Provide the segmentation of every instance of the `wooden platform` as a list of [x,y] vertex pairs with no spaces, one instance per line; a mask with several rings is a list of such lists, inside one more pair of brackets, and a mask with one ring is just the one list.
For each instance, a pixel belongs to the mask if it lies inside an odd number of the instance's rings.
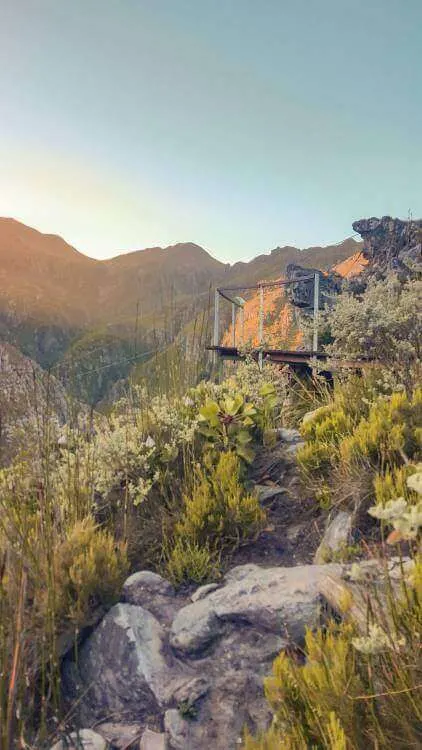
[[[315,358],[321,365],[330,358],[325,352],[319,351],[315,352],[308,350],[292,350],[270,349],[264,349],[261,356],[264,360],[283,365],[291,366],[294,370],[310,369]],[[216,352],[221,359],[230,360],[236,360],[244,358],[240,353],[238,347],[218,346],[208,346],[208,350]],[[342,360],[341,367],[346,367],[358,370],[375,363],[367,359],[347,361]],[[259,360],[260,350],[251,350],[250,354],[254,359]],[[329,370],[333,369],[331,362]]]

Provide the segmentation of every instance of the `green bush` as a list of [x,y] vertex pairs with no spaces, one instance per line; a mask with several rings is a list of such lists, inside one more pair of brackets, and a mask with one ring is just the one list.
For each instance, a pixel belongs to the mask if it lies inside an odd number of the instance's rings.
[[339,295],[333,308],[325,317],[325,324],[335,342],[326,349],[337,358],[354,359],[361,357],[371,357],[383,363],[389,374],[399,383],[411,388],[421,375],[422,347],[422,280],[415,280],[402,283],[394,274],[387,279],[370,281],[365,291],[359,296],[347,293]]
[[265,693],[274,713],[273,726],[260,737],[254,739],[248,734],[245,739],[245,750],[303,750],[308,747],[317,750],[364,750],[368,747],[405,749],[420,746],[422,739],[422,699],[420,684],[422,666],[419,647],[422,631],[420,582],[412,588],[402,579],[408,593],[405,600],[392,599],[390,605],[393,610],[389,627],[384,619],[379,622],[368,617],[368,630],[366,635],[359,637],[353,624],[330,624],[328,629],[306,634],[304,663],[282,652],[273,664],[273,675],[265,680]]
[[386,471],[398,469],[409,460],[417,460],[422,450],[420,427],[422,420],[422,390],[417,388],[412,396],[408,396],[403,391],[377,397],[371,402],[365,396],[361,396],[361,404],[356,405],[356,399],[349,400],[350,384],[337,388],[331,403],[316,410],[300,428],[306,443],[297,452],[297,460],[306,482],[311,485],[317,496],[323,495],[325,505],[329,496],[336,502],[336,491],[340,489],[343,496],[347,485],[381,471],[383,481],[387,482]]
[[54,558],[54,572],[56,616],[60,627],[68,621],[82,627],[95,608],[102,606],[106,608],[110,606],[117,600],[128,569],[125,543],[116,543],[110,533],[98,528],[92,520],[88,518],[75,524],[63,542],[56,548]]
[[[214,560],[224,549],[233,549],[246,540],[256,535],[264,525],[265,514],[260,506],[256,495],[245,492],[240,479],[241,467],[240,460],[233,452],[220,453],[217,465],[213,465],[210,455],[206,461],[207,468],[198,469],[195,485],[192,494],[185,495],[181,517],[175,526],[174,533],[175,543],[174,548],[169,557],[168,568],[169,573],[174,578],[174,569],[189,570],[195,567],[190,560],[193,556],[197,561],[200,555],[208,556],[210,567],[215,570]],[[185,554],[188,559],[186,563],[181,560]],[[189,577],[184,573],[183,578]]]
[[220,573],[217,555],[211,552],[208,545],[201,546],[196,542],[178,538],[168,556],[166,567],[166,574],[169,579],[174,585],[179,586],[183,583],[191,583],[202,584],[210,580],[214,580],[219,577]]
[[234,397],[229,396],[219,401],[207,400],[204,406],[199,410],[200,432],[206,439],[206,447],[218,450],[232,450],[247,463],[251,462],[254,456],[254,451],[251,446],[252,438],[252,432],[255,427],[254,419],[257,413],[253,404],[247,402],[241,394],[237,393]]

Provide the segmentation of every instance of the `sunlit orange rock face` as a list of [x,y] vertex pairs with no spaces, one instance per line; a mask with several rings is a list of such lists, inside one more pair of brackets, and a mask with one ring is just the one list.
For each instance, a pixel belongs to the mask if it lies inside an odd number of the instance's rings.
[[[263,335],[264,343],[267,348],[296,349],[300,347],[303,342],[303,335],[299,327],[296,309],[288,302],[284,287],[264,288],[264,316]],[[235,346],[246,345],[259,346],[260,291],[258,290],[250,295],[244,306],[244,322],[242,327],[241,314],[237,309],[235,329]],[[334,266],[333,270],[345,278],[351,278],[360,274],[368,263],[367,259],[359,252]],[[222,346],[233,346],[233,329],[231,324],[223,336]]]
[[345,278],[351,278],[360,274],[369,263],[368,259],[364,257],[362,252],[359,252],[341,262],[333,267],[334,272],[335,271]]
[[[264,288],[264,314],[263,335],[265,346],[269,348],[297,348],[303,340],[296,321],[296,311],[288,301],[283,287]],[[254,346],[259,346],[260,291],[256,290],[246,301],[244,308],[244,321],[242,326],[241,314],[239,310],[237,312],[235,330],[235,345],[247,344]],[[222,345],[233,346],[233,328],[231,324],[223,337]]]

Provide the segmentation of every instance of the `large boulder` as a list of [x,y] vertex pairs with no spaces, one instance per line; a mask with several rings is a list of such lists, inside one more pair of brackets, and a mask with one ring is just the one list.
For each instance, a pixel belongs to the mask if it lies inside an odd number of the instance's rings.
[[[290,640],[297,642],[303,638],[305,628],[316,626],[319,612],[319,586],[321,578],[327,574],[327,566],[306,565],[289,568],[270,568],[266,569],[250,564],[233,569],[226,579],[226,585],[211,593],[205,598],[188,605],[178,612],[172,624],[170,635],[170,643],[178,653],[198,657],[213,644],[232,632],[241,628],[251,628],[267,635],[281,636],[286,643]],[[340,573],[340,566],[333,566],[333,572]]]
[[193,678],[189,672],[184,673],[166,645],[165,630],[150,612],[141,607],[125,603],[115,605],[107,614],[93,633],[84,643],[79,652],[77,661],[66,660],[63,671],[63,683],[69,699],[85,698],[79,704],[79,714],[84,723],[106,718],[111,715],[124,717],[125,721],[137,721],[150,715],[157,716],[162,708],[171,702],[173,693]]
[[290,302],[295,306],[301,308],[306,312],[313,312],[314,304],[314,280],[315,274],[319,274],[319,307],[323,307],[332,303],[332,301],[341,290],[342,284],[342,277],[334,271],[324,273],[317,269],[303,267],[293,263],[289,263],[286,268],[286,277],[288,281],[293,282],[286,287],[287,296]]
[[[115,605],[81,647],[77,661],[68,659],[63,670],[63,682],[70,704],[76,705],[81,724],[93,723],[111,721],[140,724],[161,731],[164,725],[169,750],[236,750],[245,725],[254,734],[269,726],[271,715],[264,695],[263,678],[270,673],[273,660],[286,645],[301,643],[307,627],[320,625],[320,590],[327,576],[339,577],[343,569],[340,565],[305,565],[289,568],[263,568],[249,563],[232,569],[218,587],[201,587],[195,600],[177,611],[170,628],[165,623],[166,613],[159,620],[143,606],[126,602]],[[164,579],[146,574],[130,579],[125,586],[124,596],[146,603],[147,596],[177,598]],[[164,737],[149,738],[164,745]]]
[[125,582],[122,591],[121,601],[143,607],[149,611],[162,622],[169,624],[173,618],[177,610],[184,602],[176,597],[174,588],[170,583],[157,573],[146,570],[132,574]]

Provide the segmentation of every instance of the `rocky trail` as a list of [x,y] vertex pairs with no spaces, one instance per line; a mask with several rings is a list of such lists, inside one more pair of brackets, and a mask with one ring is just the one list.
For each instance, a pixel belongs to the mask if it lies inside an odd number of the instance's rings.
[[[302,641],[306,627],[318,627],[323,617],[323,592],[331,589],[330,580],[341,581],[344,566],[337,564],[314,565],[312,561],[324,531],[325,518],[311,498],[303,498],[294,458],[301,437],[295,430],[278,430],[275,445],[259,451],[251,468],[250,477],[268,514],[268,524],[257,540],[239,549],[231,559],[223,579],[188,592],[176,593],[170,583],[151,571],[136,572],[125,581],[120,599],[82,644],[76,661],[70,654],[63,663],[63,684],[65,696],[77,725],[84,728],[74,746],[92,750],[129,750],[231,750],[239,746],[245,725],[253,732],[267,727],[271,717],[263,693],[263,679],[270,671],[273,660],[282,649],[293,648]],[[59,740],[53,750],[68,748],[64,740]]]

